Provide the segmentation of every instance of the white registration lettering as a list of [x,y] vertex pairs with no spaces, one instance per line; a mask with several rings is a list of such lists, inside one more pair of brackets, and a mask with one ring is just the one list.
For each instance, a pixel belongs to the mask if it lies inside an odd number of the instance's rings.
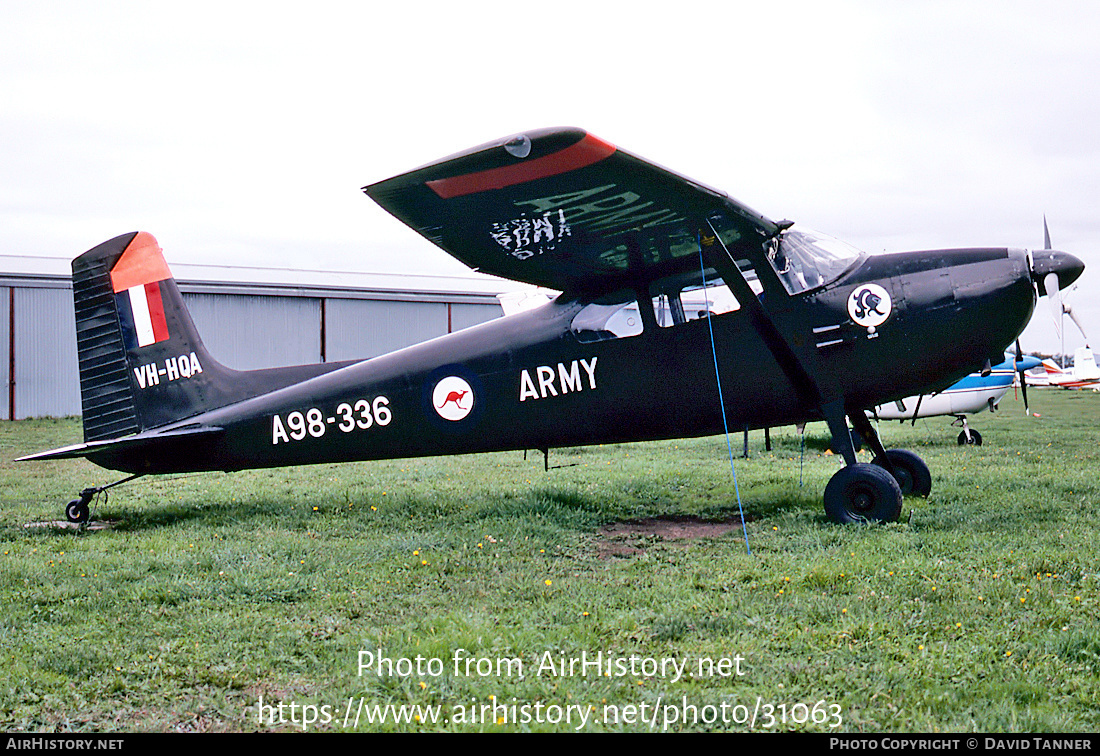
[[275,415],[273,418],[273,445],[283,442],[289,442],[290,439],[286,432],[282,422],[279,416]]
[[589,378],[589,388],[593,390],[596,388],[595,369],[598,357],[593,357],[590,363],[583,359],[579,361],[584,368]]
[[200,360],[195,352],[188,354],[166,358],[163,363],[148,363],[133,368],[135,379],[140,389],[144,389],[161,384],[162,377],[169,382],[192,377],[203,372]]
[[[311,438],[318,439],[322,437],[331,425],[345,434],[357,430],[367,430],[373,427],[387,426],[394,418],[387,397],[380,395],[371,400],[361,399],[351,402],[341,402],[330,415],[320,408],[312,407],[305,410],[294,410],[284,415],[276,414],[272,416],[272,445]],[[193,365],[189,363],[188,368],[193,369]]]
[[539,366],[537,370],[541,395],[544,398],[549,394],[557,397],[557,392],[554,387],[553,383],[555,376],[554,370],[548,366]]
[[585,383],[581,370],[587,378],[587,390],[593,390],[597,388],[596,374],[597,356],[590,359],[573,360],[569,363],[560,362],[555,365],[541,365],[534,368],[538,385],[528,369],[522,369],[519,376],[519,401],[523,402],[529,399],[537,399],[558,396],[585,390]]
[[373,405],[374,415],[377,423],[381,426],[386,426],[392,421],[392,414],[389,408],[389,400],[384,396],[379,396],[374,401]]
[[134,368],[135,377],[141,389],[151,386],[160,384],[157,366],[154,364],[147,364]]
[[538,213],[560,212],[563,222],[567,219],[570,225],[607,232],[628,227],[645,227],[681,221],[682,217],[674,210],[659,206],[634,192],[623,190],[612,183],[601,187],[517,202],[516,207],[528,206]]
[[578,365],[578,361],[573,361],[568,372],[563,362],[557,364],[561,388],[563,394],[572,391],[579,391],[582,389]]
[[529,398],[535,399],[539,398],[538,394],[528,370],[522,369],[520,377],[520,396],[519,401],[522,402]]

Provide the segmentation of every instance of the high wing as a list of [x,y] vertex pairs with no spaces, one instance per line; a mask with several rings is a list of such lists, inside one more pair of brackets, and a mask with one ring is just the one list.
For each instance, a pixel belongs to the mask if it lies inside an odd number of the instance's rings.
[[600,293],[627,287],[633,282],[698,267],[700,235],[709,235],[707,216],[721,210],[725,220],[717,231],[731,254],[761,263],[765,239],[775,236],[783,227],[719,192],[620,149],[578,128],[536,130],[491,142],[362,189],[383,208],[465,264],[486,273],[563,291]]

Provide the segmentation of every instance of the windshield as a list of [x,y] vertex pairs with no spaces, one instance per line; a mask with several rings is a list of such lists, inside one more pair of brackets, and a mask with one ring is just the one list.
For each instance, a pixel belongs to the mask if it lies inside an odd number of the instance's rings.
[[861,251],[844,242],[810,230],[792,228],[782,233],[777,243],[773,240],[768,250],[768,259],[790,294],[795,294],[827,284],[838,278],[864,255]]

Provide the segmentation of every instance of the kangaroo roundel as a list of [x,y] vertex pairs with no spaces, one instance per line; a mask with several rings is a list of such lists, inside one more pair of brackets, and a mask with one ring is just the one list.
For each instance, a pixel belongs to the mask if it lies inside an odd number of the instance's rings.
[[448,376],[439,381],[433,390],[432,401],[433,408],[443,418],[450,421],[459,421],[467,417],[473,409],[475,399],[473,391],[469,383],[461,377],[455,376]]

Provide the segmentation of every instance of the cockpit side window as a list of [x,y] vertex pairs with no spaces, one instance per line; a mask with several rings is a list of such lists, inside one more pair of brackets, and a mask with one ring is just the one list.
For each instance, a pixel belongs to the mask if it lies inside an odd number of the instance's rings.
[[816,232],[794,228],[784,231],[778,238],[768,241],[767,258],[789,294],[796,294],[831,283],[862,259],[864,253],[846,243]]

